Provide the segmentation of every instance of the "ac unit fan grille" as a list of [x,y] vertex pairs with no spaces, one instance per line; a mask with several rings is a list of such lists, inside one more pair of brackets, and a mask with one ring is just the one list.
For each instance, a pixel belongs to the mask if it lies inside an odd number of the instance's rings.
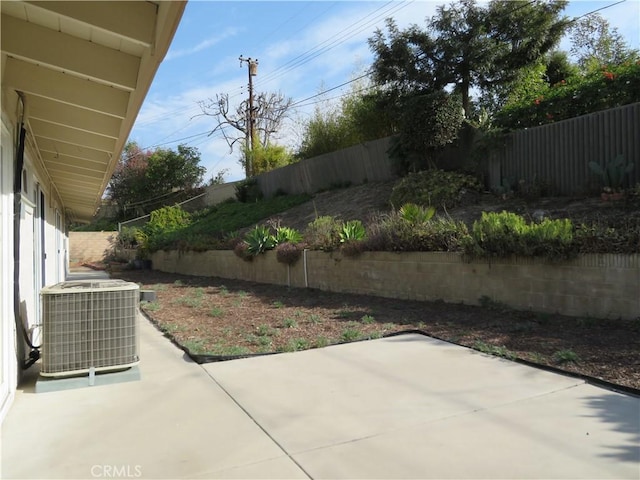
[[86,372],[93,368],[97,371],[123,368],[138,363],[138,330],[137,320],[139,293],[137,285],[129,284],[136,287],[128,289],[106,290],[95,289],[79,290],[67,293],[47,293],[43,289],[43,341],[41,374],[50,376],[65,375]]

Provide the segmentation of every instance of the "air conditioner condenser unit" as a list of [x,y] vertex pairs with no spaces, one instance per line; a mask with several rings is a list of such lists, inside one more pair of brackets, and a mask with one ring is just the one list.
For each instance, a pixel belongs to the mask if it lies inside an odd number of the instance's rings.
[[66,282],[43,288],[41,292],[43,322],[42,362],[40,375],[51,377],[70,376],[93,372],[120,370],[136,365],[139,361],[138,317],[139,303],[139,288],[137,284],[120,280],[83,280]]

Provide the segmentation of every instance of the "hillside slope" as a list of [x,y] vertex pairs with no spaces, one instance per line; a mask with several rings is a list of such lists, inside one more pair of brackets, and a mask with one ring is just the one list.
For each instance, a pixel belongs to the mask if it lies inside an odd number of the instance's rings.
[[[478,200],[475,204],[458,207],[439,213],[465,222],[470,228],[474,221],[480,218],[483,211],[492,212],[508,211],[516,213],[529,220],[542,216],[549,218],[569,218],[576,224],[605,220],[610,226],[634,226],[640,229],[640,209],[637,205],[633,206],[623,200],[611,202],[603,201],[598,197],[545,197],[529,201],[516,197],[504,198],[488,193],[478,195]],[[369,218],[376,213],[391,211],[390,197],[395,181],[381,183],[370,183],[316,194],[311,200],[272,217],[280,221],[281,225],[291,227],[303,231],[309,223],[319,216],[331,215],[345,221],[358,219],[366,223]]]

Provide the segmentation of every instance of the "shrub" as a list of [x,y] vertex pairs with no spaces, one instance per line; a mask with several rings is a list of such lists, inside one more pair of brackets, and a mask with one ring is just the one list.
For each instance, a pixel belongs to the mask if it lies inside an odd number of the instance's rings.
[[529,223],[522,217],[514,213],[504,211],[500,213],[490,212],[492,213],[483,212],[481,219],[473,224],[471,235],[464,243],[464,252],[472,256],[483,257],[504,257],[512,255],[545,257],[551,259],[570,258],[576,254],[573,242],[573,226],[570,220],[566,219],[553,220],[545,219],[539,223]]
[[318,250],[329,251],[335,250],[340,244],[340,239],[341,223],[332,216],[320,216],[310,223],[305,231],[304,236],[306,242],[310,248]]
[[394,251],[398,252],[411,251],[460,251],[464,240],[469,234],[466,225],[462,222],[439,217],[423,223],[415,224],[408,221],[398,212],[391,213],[382,215],[370,224],[367,238],[363,242],[363,250],[370,251]]
[[249,203],[256,202],[262,199],[264,196],[260,188],[256,177],[251,177],[237,183],[235,187],[236,195],[237,200],[242,203]]
[[614,253],[629,254],[640,253],[640,224],[635,218],[629,218],[616,225],[611,225],[601,222],[594,222],[577,226],[574,237],[574,244],[577,251],[582,254],[591,253]]
[[247,261],[251,261],[253,257],[253,255],[249,252],[248,247],[249,247],[247,243],[245,241],[241,241],[236,244],[234,248],[234,253],[240,258]]
[[464,119],[461,98],[457,95],[448,93],[443,90],[427,94],[420,93],[406,96],[402,101],[399,123],[399,133],[394,139],[390,147],[389,154],[398,174],[405,174],[412,170],[419,170],[434,164],[437,154],[447,145],[455,141]]
[[630,62],[615,66],[604,66],[600,69],[590,72],[586,77],[577,77],[573,80],[557,84],[547,90],[545,94],[532,99],[526,99],[521,102],[503,108],[496,116],[494,122],[496,126],[508,130],[515,130],[542,125],[602,110],[636,102],[640,100],[640,61],[634,63]]
[[344,256],[350,257],[354,257],[358,255],[364,251],[366,251],[366,242],[363,240],[351,240],[344,243],[340,246],[340,250]]
[[304,247],[298,244],[294,243],[287,242],[283,242],[278,244],[276,248],[276,257],[278,262],[283,263],[289,265],[293,265],[298,261],[302,254]]
[[154,211],[151,213],[149,222],[141,229],[136,232],[136,240],[138,244],[139,254],[144,257],[150,252],[157,250],[163,243],[165,238],[178,231],[188,226],[191,222],[191,215],[180,207],[176,205],[171,207],[164,207]]
[[455,172],[448,172],[437,169],[432,169],[421,172],[410,174],[398,182],[393,188],[390,199],[392,205],[404,205],[408,203],[412,203],[417,205],[449,208],[462,204],[471,195],[480,190],[480,185],[475,177]]
[[135,248],[137,245],[136,234],[139,229],[136,227],[122,227],[116,238],[117,244],[125,248]]
[[157,234],[170,232],[186,226],[191,222],[191,215],[187,212],[183,210],[179,205],[165,207],[155,210],[151,213],[149,222],[144,226],[143,230],[150,236]]

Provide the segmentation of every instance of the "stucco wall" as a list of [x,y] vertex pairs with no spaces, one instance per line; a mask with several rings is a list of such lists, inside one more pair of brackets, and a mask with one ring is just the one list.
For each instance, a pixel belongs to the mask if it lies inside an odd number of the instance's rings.
[[171,251],[152,254],[153,268],[162,271],[201,276],[214,276],[332,291],[366,294],[385,297],[428,301],[441,300],[452,303],[478,304],[482,295],[517,309],[601,318],[637,318],[640,314],[640,255],[586,255],[574,260],[553,265],[536,259],[518,258],[503,260],[465,262],[458,253],[404,253],[366,252],[355,258],[345,257],[338,253],[306,252],[306,261],[301,259],[291,267],[278,263],[274,251],[259,256],[250,262],[240,260],[232,251],[212,251],[199,253]]
[[112,242],[119,232],[69,232],[69,260],[71,264],[77,263],[97,261],[102,261],[105,257],[112,249]]

